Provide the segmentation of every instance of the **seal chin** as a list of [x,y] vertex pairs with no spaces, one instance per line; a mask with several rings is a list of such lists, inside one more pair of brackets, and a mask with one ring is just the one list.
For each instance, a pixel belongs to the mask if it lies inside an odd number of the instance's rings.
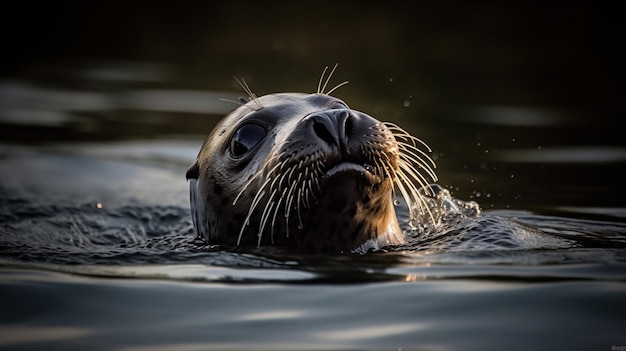
[[329,168],[324,175],[324,178],[330,178],[336,175],[341,174],[354,173],[359,176],[363,177],[368,185],[372,185],[380,184],[382,181],[381,177],[376,175],[370,171],[371,167],[367,165],[362,165],[350,162],[341,162]]

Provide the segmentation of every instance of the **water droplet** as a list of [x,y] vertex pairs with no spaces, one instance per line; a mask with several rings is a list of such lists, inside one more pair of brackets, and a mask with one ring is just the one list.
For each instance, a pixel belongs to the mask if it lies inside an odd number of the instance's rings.
[[303,229],[303,225],[302,224],[298,224],[298,229]]
[[399,206],[401,204],[399,200],[394,200],[394,202],[393,202],[395,206]]

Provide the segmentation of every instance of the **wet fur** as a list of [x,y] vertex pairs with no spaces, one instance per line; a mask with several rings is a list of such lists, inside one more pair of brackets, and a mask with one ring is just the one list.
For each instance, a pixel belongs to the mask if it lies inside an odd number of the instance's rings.
[[[383,123],[361,112],[349,109],[343,101],[323,93],[326,85],[321,78],[317,94],[275,94],[258,97],[241,81],[250,98],[248,102],[231,113],[216,127],[202,147],[197,160],[188,171],[192,216],[197,233],[210,242],[228,245],[284,245],[293,246],[301,250],[319,252],[345,252],[404,243],[404,238],[396,218],[393,200],[396,190],[405,198],[411,210],[412,219],[423,220],[429,209],[419,189],[436,179],[433,162],[420,147],[430,151],[425,144],[393,124]],[[268,134],[249,154],[235,160],[229,153],[230,140],[238,125],[253,120],[268,126]],[[320,141],[311,124],[316,113],[326,113],[344,119],[348,137],[341,147]],[[328,172],[333,166],[343,162],[365,166],[366,172],[342,171],[329,177]]]

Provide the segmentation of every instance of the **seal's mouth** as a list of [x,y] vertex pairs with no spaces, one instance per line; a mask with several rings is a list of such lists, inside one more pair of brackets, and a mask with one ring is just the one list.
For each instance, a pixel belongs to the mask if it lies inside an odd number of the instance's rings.
[[337,175],[342,174],[348,174],[353,173],[359,176],[364,178],[369,185],[374,185],[378,184],[382,182],[382,178],[371,171],[372,167],[368,165],[362,165],[350,162],[341,162],[329,168],[324,175],[324,178],[330,178]]

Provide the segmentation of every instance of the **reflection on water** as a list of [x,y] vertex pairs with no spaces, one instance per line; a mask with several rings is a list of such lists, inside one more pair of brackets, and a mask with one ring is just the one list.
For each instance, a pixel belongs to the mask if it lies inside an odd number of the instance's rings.
[[68,340],[83,337],[93,332],[93,331],[84,328],[62,327],[47,327],[21,326],[17,327],[9,326],[5,326],[0,333],[0,345],[4,346],[34,343],[42,343]]
[[587,147],[573,146],[571,147],[563,147],[559,148],[555,147],[530,149],[506,150],[501,150],[497,156],[497,160],[502,162],[543,163],[572,163],[591,164],[598,163],[602,164],[611,163],[622,163],[626,162],[626,148],[594,146]]
[[571,112],[567,113],[558,111],[533,107],[519,106],[468,106],[466,107],[457,107],[454,117],[466,122],[490,125],[516,126],[523,127],[537,127],[555,125],[562,126],[577,122],[577,114]]
[[175,133],[188,134],[194,130],[190,123],[203,126],[196,134],[208,129],[217,121],[207,120],[207,116],[222,116],[234,108],[239,95],[232,92],[216,92],[196,90],[166,89],[129,89],[122,87],[107,90],[49,88],[27,83],[8,82],[0,83],[0,124],[4,126],[4,131],[0,133],[3,139],[10,141],[43,142],[47,141],[112,139]]

